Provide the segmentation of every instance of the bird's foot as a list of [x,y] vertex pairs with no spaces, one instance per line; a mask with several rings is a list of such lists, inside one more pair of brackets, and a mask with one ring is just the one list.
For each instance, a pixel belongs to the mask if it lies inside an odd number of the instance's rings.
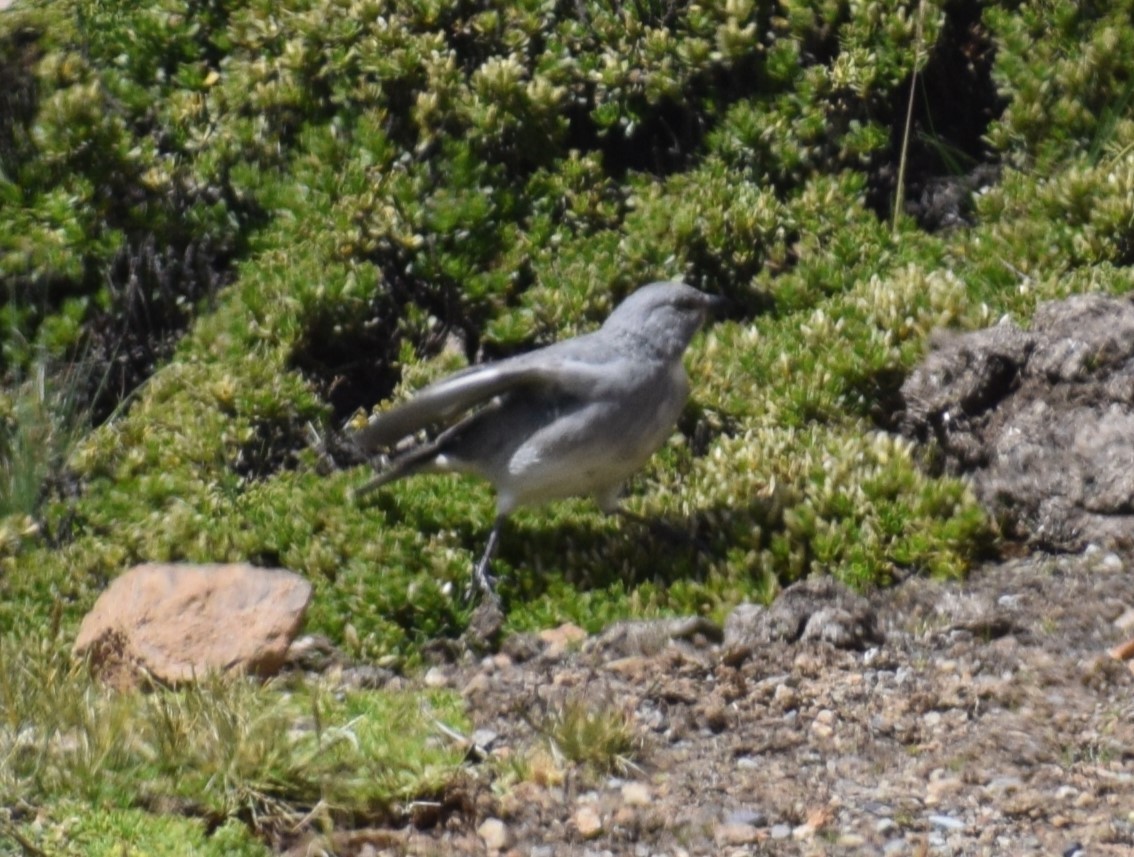
[[489,571],[487,562],[481,561],[474,567],[472,577],[465,596],[471,603],[478,595],[482,596],[499,608],[501,602],[500,597],[495,589],[496,579]]
[[488,563],[483,560],[475,566],[466,594],[467,601],[471,603],[480,595],[481,599],[479,605],[473,610],[465,636],[474,650],[495,646],[504,623],[505,617],[500,598],[495,589],[495,580],[488,570]]
[[491,560],[495,552],[499,537],[500,531],[505,519],[503,515],[498,515],[489,536],[484,552],[474,568],[469,588],[466,593],[467,599],[471,602],[476,596],[478,592],[499,609],[501,601],[495,590],[495,579],[491,574],[489,570]]

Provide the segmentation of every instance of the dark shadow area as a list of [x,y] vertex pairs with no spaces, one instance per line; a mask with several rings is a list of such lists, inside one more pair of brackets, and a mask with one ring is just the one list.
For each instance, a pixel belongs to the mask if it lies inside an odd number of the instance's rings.
[[[845,398],[848,403],[848,409],[860,412],[862,416],[869,418],[877,428],[891,433],[899,431],[905,404],[901,394],[901,387],[908,374],[899,368],[889,368],[880,370],[873,374],[852,379],[848,383],[848,394]],[[864,407],[858,408],[853,405],[860,402]]]
[[634,108],[635,118],[626,126],[615,126],[604,131],[600,130],[589,113],[584,117],[576,113],[571,124],[573,140],[588,144],[588,148],[601,150],[606,173],[621,181],[628,173],[640,172],[662,177],[687,170],[699,156],[703,141],[710,127],[705,115],[693,107],[695,95],[680,101],[666,100],[650,105],[643,99]]
[[[999,172],[983,139],[989,125],[1001,115],[1006,103],[998,94],[991,74],[996,48],[981,20],[983,5],[973,0],[961,0],[946,5],[943,29],[926,66],[917,77],[904,180],[904,211],[915,219],[924,230],[933,231],[969,222],[973,192],[996,181]],[[887,112],[891,118],[890,147],[878,155],[869,175],[867,202],[880,218],[890,220],[896,196],[910,93],[909,78],[894,90]]]
[[[501,575],[500,588],[506,603],[510,600],[525,602],[546,593],[548,578],[540,574],[539,568],[567,569],[567,582],[581,590],[602,589],[618,584],[631,588],[649,582],[666,587],[682,580],[704,581],[714,566],[726,559],[727,550],[739,543],[736,534],[759,526],[765,545],[771,534],[782,528],[782,508],[775,498],[757,498],[741,509],[721,505],[703,509],[690,516],[666,516],[635,521],[621,518],[614,530],[600,515],[573,524],[507,523],[501,537],[498,558],[517,571]],[[481,547],[488,534],[469,529],[461,540]]]
[[[200,309],[231,279],[232,263],[244,246],[244,227],[255,228],[265,216],[250,203],[240,200],[226,180],[205,186],[187,174],[178,174],[171,186],[151,191],[138,177],[136,164],[94,144],[74,153],[57,169],[86,178],[95,190],[89,204],[99,215],[81,239],[92,244],[75,276],[56,276],[39,268],[8,276],[2,297],[15,320],[13,333],[26,347],[14,349],[1,369],[6,381],[18,380],[27,370],[42,325],[68,309],[68,302],[85,301],[74,342],[44,356],[70,371],[76,408],[88,413],[91,425],[101,424],[167,358]],[[42,196],[55,189],[60,177],[43,172],[33,127],[40,108],[36,64],[43,54],[44,32],[30,27],[9,34],[0,45],[0,78],[5,82],[0,95],[0,171],[21,188],[11,205],[40,206]],[[131,127],[135,140],[153,139],[160,151],[167,151],[162,130],[148,117],[133,117],[110,93],[100,90],[98,96]],[[242,230],[214,229],[199,224],[196,212],[220,207],[241,222]],[[96,245],[122,236],[119,248],[109,259]]]
[[28,157],[32,151],[28,130],[34,120],[38,100],[35,68],[43,54],[38,42],[39,34],[33,30],[26,29],[10,34],[8,39],[0,41],[0,80],[4,81],[0,91],[0,168],[10,177],[14,175],[13,167]]
[[219,251],[210,241],[190,239],[161,247],[153,234],[147,234],[124,246],[116,255],[105,273],[109,304],[92,312],[86,323],[86,339],[83,347],[83,363],[88,366],[86,385],[94,425],[102,422],[169,357],[201,306],[209,306],[219,289],[232,278],[227,251]]
[[[734,63],[727,73],[717,69],[704,71],[687,81],[680,98],[664,98],[651,103],[644,92],[630,92],[622,97],[623,113],[616,124],[604,128],[599,125],[594,114],[598,106],[594,92],[589,92],[580,105],[567,111],[569,125],[567,148],[602,152],[605,172],[619,182],[630,173],[647,173],[661,178],[690,169],[703,154],[705,138],[730,104],[758,94],[766,97],[774,86],[765,75],[761,55],[754,53],[749,59]],[[766,15],[760,15],[760,26],[767,26]]]
[[[602,152],[605,172],[617,181],[633,171],[662,177],[689,169],[702,153],[705,136],[731,103],[758,93],[766,95],[772,86],[764,72],[762,54],[754,51],[749,59],[731,62],[727,70],[717,67],[705,70],[686,80],[679,95],[660,98],[647,94],[644,69],[631,69],[617,90],[600,96],[594,83],[581,84],[565,103],[566,133],[561,141],[548,139],[543,145],[528,145],[515,150],[521,161],[508,160],[510,167],[533,168],[570,150]],[[683,0],[614,0],[613,9],[652,28],[672,29],[687,3]],[[452,20],[449,25],[449,40],[463,69],[469,74],[492,55],[483,47],[485,40],[470,31],[463,20]],[[575,0],[561,0],[554,14],[555,20],[574,18],[594,34],[581,40],[579,55],[599,50],[605,38],[595,31],[586,5]],[[755,23],[759,32],[769,31],[773,7],[760,5]],[[530,57],[539,56],[545,48],[544,40],[536,36],[526,48]],[[597,112],[616,109],[618,115],[599,122]],[[464,9],[465,20],[473,10]]]
[[253,480],[262,479],[282,470],[290,470],[298,466],[300,453],[310,445],[310,440],[305,431],[305,426],[296,419],[294,414],[286,414],[275,420],[261,419],[254,423],[254,436],[242,445],[231,464],[233,471],[240,477]]
[[[311,315],[290,357],[289,367],[298,370],[332,407],[331,430],[336,431],[359,409],[367,411],[391,394],[401,378],[399,357],[403,344],[409,342],[418,360],[431,358],[456,339],[471,362],[480,344],[479,329],[483,321],[465,306],[457,287],[432,284],[408,275],[392,273],[406,268],[409,263],[401,261],[385,265],[382,285],[363,314],[348,315],[342,307],[330,305]],[[437,322],[426,328],[416,328],[405,323],[406,307],[413,304]]]
[[384,293],[371,304],[364,318],[337,319],[333,307],[311,316],[291,355],[289,364],[317,388],[322,398],[330,404],[333,413],[331,425],[336,428],[359,408],[367,409],[391,393],[401,376],[396,362],[402,340],[398,330],[398,310]]

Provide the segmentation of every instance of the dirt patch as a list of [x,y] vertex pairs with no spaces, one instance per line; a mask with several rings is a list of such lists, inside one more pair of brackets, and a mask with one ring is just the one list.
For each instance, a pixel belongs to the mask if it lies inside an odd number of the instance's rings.
[[[617,629],[572,649],[558,640],[524,636],[505,641],[502,653],[434,667],[423,681],[461,690],[475,719],[474,739],[489,758],[470,762],[467,809],[425,829],[407,822],[390,853],[505,854],[547,857],[581,854],[843,854],[1056,855],[1081,845],[1086,855],[1127,855],[1134,846],[1134,673],[1108,650],[1134,634],[1134,578],[1119,555],[1095,551],[1079,557],[1035,557],[983,568],[962,584],[915,579],[862,599],[824,584],[805,586],[746,626],[761,628],[766,640],[757,644],[731,624],[720,643],[696,621],[662,623],[659,636]],[[642,749],[619,775],[601,775],[566,766],[562,777],[504,784],[496,761],[528,752],[542,741],[536,727],[547,714],[575,700],[625,712]],[[832,617],[869,630],[865,635],[823,634]],[[338,840],[338,855],[370,853],[345,847],[350,838]]]

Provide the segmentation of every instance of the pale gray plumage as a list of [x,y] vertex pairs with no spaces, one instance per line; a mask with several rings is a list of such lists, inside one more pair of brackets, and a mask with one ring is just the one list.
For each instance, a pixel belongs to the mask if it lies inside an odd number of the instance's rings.
[[492,483],[497,493],[497,517],[485,552],[474,571],[474,580],[487,594],[493,595],[488,567],[504,519],[518,507],[574,496],[592,496],[605,513],[615,512],[621,486],[671,434],[690,391],[682,359],[684,350],[719,300],[680,282],[660,282],[644,286],[625,299],[598,330],[515,357],[470,368],[425,388],[405,403],[375,417],[353,437],[367,453],[376,453],[425,428],[444,427],[440,434],[399,457],[356,493],[361,495],[394,480],[417,473],[436,472],[474,473]]

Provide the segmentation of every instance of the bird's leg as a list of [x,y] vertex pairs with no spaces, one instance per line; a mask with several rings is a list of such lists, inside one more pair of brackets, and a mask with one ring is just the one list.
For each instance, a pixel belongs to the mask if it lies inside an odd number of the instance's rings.
[[478,590],[499,607],[500,599],[494,588],[495,579],[489,572],[490,562],[498,544],[499,534],[506,516],[498,515],[495,520],[484,551],[480,559],[473,570],[472,587]]

